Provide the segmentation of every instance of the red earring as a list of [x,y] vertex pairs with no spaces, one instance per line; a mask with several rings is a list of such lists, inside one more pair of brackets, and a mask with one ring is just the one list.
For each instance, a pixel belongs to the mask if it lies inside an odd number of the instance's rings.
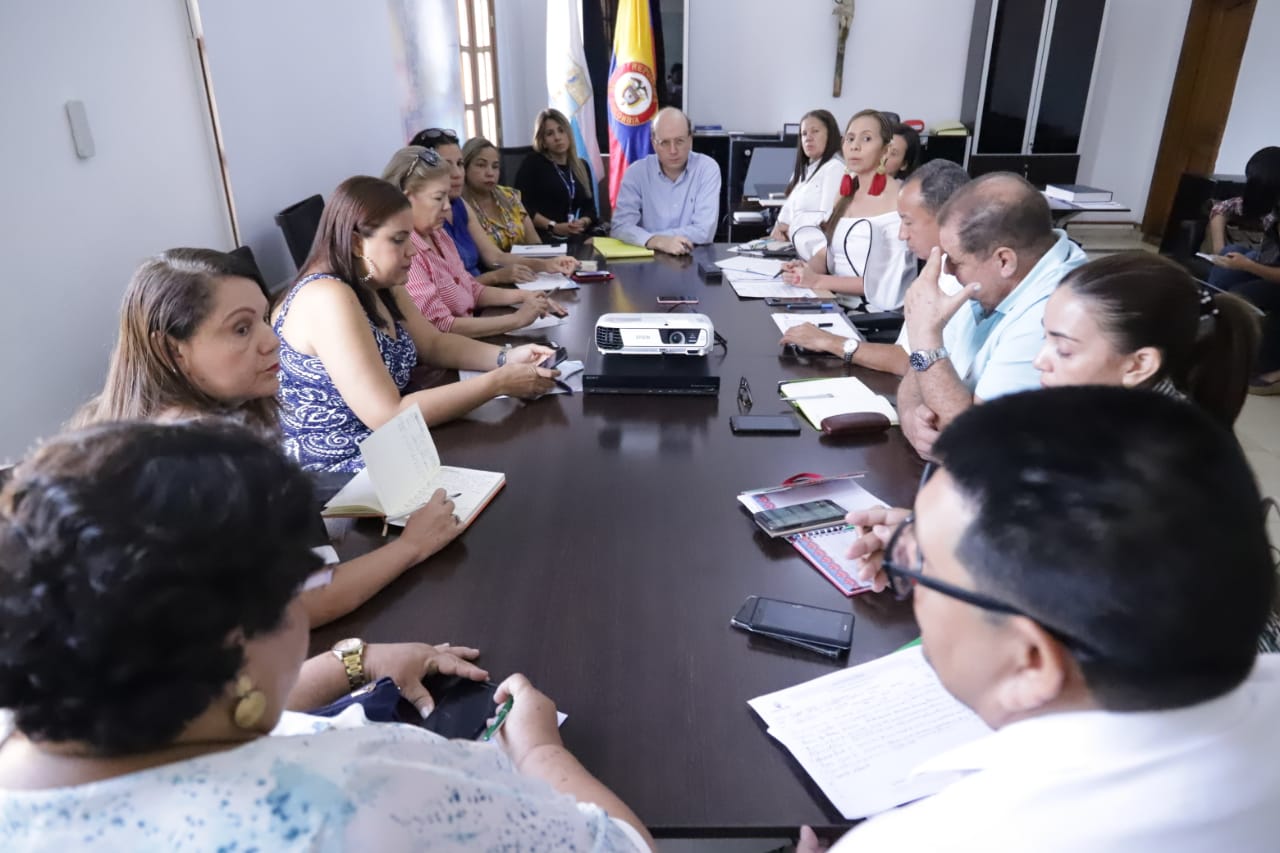
[[856,187],[855,180],[851,175],[846,173],[842,178],[839,189],[840,196],[847,197],[853,194]]
[[887,185],[887,178],[885,174],[881,172],[877,172],[870,184],[869,194],[872,196],[878,196],[883,193]]

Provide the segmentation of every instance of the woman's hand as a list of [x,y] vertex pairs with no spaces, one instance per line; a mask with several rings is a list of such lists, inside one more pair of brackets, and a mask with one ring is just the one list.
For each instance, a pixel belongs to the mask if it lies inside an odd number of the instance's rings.
[[499,284],[514,284],[532,281],[537,277],[535,271],[523,263],[519,263],[499,268]]
[[506,365],[519,364],[536,365],[556,354],[554,350],[546,346],[535,344],[526,344],[510,349],[507,354]]
[[1252,271],[1256,264],[1254,261],[1244,254],[1239,252],[1230,252],[1225,254],[1216,256],[1215,265],[1231,270]]
[[571,235],[580,235],[590,227],[591,219],[584,217],[575,219],[566,223],[568,230]]
[[801,287],[815,287],[818,281],[818,274],[804,261],[792,261],[784,265],[782,278],[785,284]]
[[577,259],[566,255],[548,259],[540,259],[541,267],[541,271],[566,275],[570,275],[579,269],[579,263]]
[[771,233],[769,239],[773,241],[789,241],[789,227],[788,223],[778,222]]
[[554,380],[560,373],[556,370],[538,367],[534,364],[524,363],[525,364],[509,362],[494,372],[498,379],[499,387],[499,394],[528,399],[547,394],[554,386]]
[[523,297],[521,302],[533,301],[537,303],[543,311],[543,315],[547,314],[551,314],[558,317],[564,317],[568,315],[567,310],[554,300],[550,298],[549,293],[540,291],[528,292],[522,291]]
[[495,701],[499,706],[510,698],[513,703],[505,723],[496,736],[496,740],[518,770],[525,759],[537,749],[547,747],[564,747],[558,729],[556,709],[554,702],[534,687],[523,674],[513,674],[500,684],[495,695]]
[[563,222],[556,222],[547,230],[552,234],[559,237],[567,237],[572,234],[571,223]]
[[898,525],[910,515],[910,509],[877,507],[869,509],[852,511],[846,517],[846,523],[858,529],[859,537],[850,547],[847,558],[859,560],[855,574],[862,583],[870,583],[876,592],[884,591],[888,584],[888,578],[883,569],[884,550]]
[[540,301],[536,299],[526,299],[516,304],[516,309],[510,317],[515,324],[512,328],[517,329],[524,328],[543,316],[548,312],[545,300]]
[[394,644],[371,644],[366,647],[364,655],[364,669],[371,682],[387,676],[394,680],[404,697],[414,704],[425,719],[436,703],[421,682],[425,677],[436,674],[454,675],[476,681],[483,681],[489,678],[488,672],[472,663],[480,654],[478,649],[447,644],[398,643]]
[[441,549],[459,535],[463,529],[458,519],[454,514],[454,504],[448,498],[444,489],[437,489],[428,502],[407,517],[404,528],[397,541],[412,548],[417,562],[424,560]]

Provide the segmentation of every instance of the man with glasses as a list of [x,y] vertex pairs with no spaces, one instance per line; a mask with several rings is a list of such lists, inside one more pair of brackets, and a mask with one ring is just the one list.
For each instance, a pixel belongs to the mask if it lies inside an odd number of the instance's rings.
[[834,848],[855,851],[1268,851],[1280,848],[1280,656],[1255,653],[1276,588],[1258,488],[1236,439],[1196,407],[1149,392],[1097,387],[1074,387],[1011,395],[966,411],[942,435],[934,448],[940,465],[921,487],[912,513],[853,517],[854,522],[896,522],[865,533],[867,568],[899,595],[911,594],[926,656],[945,688],[996,730],[994,734],[934,758],[918,771],[956,773],[959,779],[930,799],[872,818]]
[[614,208],[611,236],[625,242],[675,255],[690,254],[694,245],[710,243],[714,238],[719,211],[721,182],[719,167],[712,158],[692,151],[692,123],[681,110],[669,107],[659,111],[651,126],[652,143],[656,153],[631,164],[625,172]]

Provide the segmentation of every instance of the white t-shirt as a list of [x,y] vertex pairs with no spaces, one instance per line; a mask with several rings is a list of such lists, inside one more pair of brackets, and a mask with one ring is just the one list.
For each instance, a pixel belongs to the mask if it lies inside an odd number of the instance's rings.
[[833,275],[861,277],[869,310],[874,312],[902,309],[906,291],[916,276],[915,257],[906,242],[898,238],[901,220],[896,210],[870,217],[845,217],[836,224],[827,253],[828,272]]
[[793,228],[808,225],[819,225],[829,217],[833,208],[839,184],[839,176],[844,174],[843,162],[838,153],[820,167],[813,163],[807,165],[803,180],[794,187],[779,211],[778,221]]
[[957,771],[970,774],[928,799],[882,814],[855,828],[832,848],[832,853],[1001,853],[1007,851],[1046,853],[1204,853],[1268,853],[1280,847],[1280,655],[1264,654],[1245,683],[1224,697],[1173,711],[1123,713],[1100,711],[1053,714],[1020,722],[926,762],[916,772]]
[[[446,740],[422,729],[402,724],[365,724],[362,709],[355,705],[333,720],[286,712],[273,733],[243,746],[94,783],[65,788],[24,791],[0,790],[0,849],[7,851],[68,851],[88,848],[105,851],[251,850],[274,851],[435,851],[513,849],[528,850],[633,851],[646,849],[635,830],[593,805],[579,803],[533,778],[517,774],[498,745]],[[0,742],[12,732],[11,714],[0,714]]]

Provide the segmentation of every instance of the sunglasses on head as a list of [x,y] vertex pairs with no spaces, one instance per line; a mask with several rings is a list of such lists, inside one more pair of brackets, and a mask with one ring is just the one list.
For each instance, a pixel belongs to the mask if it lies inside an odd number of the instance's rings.
[[430,128],[419,132],[414,138],[411,144],[429,147],[433,144],[443,141],[455,144],[459,144],[459,138],[454,130],[450,129],[436,128]]

